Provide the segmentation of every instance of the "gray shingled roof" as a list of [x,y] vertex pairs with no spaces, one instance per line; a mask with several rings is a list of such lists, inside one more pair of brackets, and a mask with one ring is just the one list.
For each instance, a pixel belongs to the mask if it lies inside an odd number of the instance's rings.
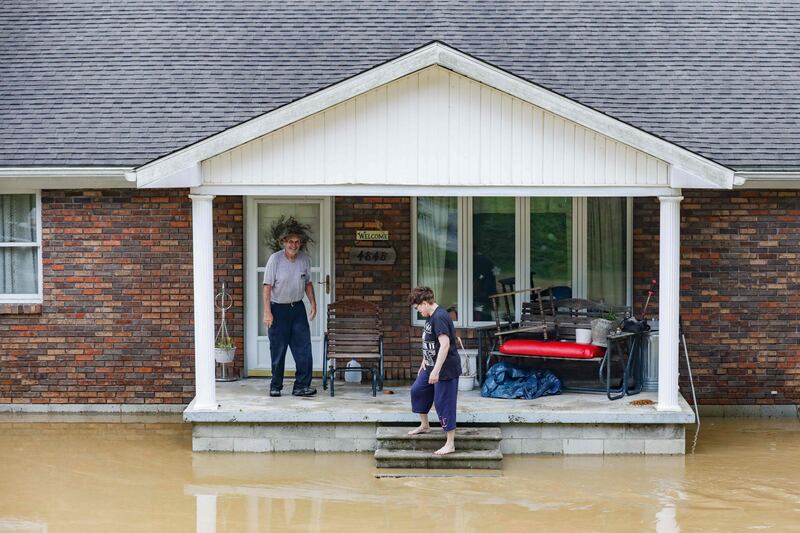
[[493,2],[329,1],[314,2],[119,0],[30,1],[4,0],[0,6],[0,166],[138,166],[438,39],[462,51],[733,168],[800,166],[800,6],[797,2],[683,1],[642,1],[609,2],[558,0]]

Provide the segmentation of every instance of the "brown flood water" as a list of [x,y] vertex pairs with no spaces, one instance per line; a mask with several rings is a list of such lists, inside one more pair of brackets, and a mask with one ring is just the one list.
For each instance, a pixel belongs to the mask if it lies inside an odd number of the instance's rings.
[[800,422],[794,419],[760,420],[705,419],[695,454],[682,457],[582,457],[518,456],[505,458],[502,474],[494,477],[450,477],[378,479],[371,454],[220,454],[192,453],[189,426],[169,423],[34,423],[0,422],[0,531],[87,532],[148,531],[224,532],[301,531],[409,531],[420,532],[457,531],[658,531],[800,531]]

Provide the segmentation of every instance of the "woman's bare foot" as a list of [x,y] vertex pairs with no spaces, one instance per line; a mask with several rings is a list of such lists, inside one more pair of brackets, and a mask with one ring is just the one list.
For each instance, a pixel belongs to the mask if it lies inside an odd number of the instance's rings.
[[454,444],[445,444],[443,447],[438,450],[434,452],[434,454],[439,455],[446,455],[455,452],[455,449]]
[[429,433],[431,430],[430,426],[422,425],[420,425],[420,426],[408,432],[408,435],[416,435],[425,433]]

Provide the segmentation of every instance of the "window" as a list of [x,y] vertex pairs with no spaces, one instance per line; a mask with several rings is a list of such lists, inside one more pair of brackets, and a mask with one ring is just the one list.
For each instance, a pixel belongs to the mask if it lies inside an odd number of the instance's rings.
[[0,199],[0,301],[12,302],[31,301],[41,301],[40,260],[40,200],[38,194],[1,194]]
[[493,308],[489,296],[501,291],[512,290],[516,283],[516,199],[509,197],[481,197],[472,199],[472,218],[470,227],[472,231],[472,309],[471,321],[493,321]]
[[587,294],[589,299],[605,302],[612,305],[625,305],[627,300],[627,217],[626,200],[622,198],[587,198]]
[[572,261],[573,219],[573,198],[554,197],[530,198],[529,222],[530,234],[530,286],[551,287],[558,287],[559,297],[571,297],[573,284]]
[[459,309],[460,278],[459,245],[459,199],[450,197],[429,197],[418,199],[416,205],[416,273],[417,285],[424,285],[432,288],[438,303],[446,308],[456,319]]
[[[628,302],[629,284],[629,221],[632,204],[627,198],[584,198],[552,197],[530,198],[494,197],[458,198],[450,197],[420,198],[414,202],[413,220],[416,236],[414,244],[414,285],[429,285],[434,291],[438,303],[447,309],[458,326],[470,326],[494,321],[494,311],[489,295],[535,286],[553,287],[558,298],[586,297],[615,305],[624,305]],[[514,297],[498,302],[500,315],[518,315],[520,303]]]

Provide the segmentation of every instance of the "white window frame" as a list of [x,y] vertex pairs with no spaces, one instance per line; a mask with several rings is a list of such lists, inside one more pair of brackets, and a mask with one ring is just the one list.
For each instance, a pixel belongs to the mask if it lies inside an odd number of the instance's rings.
[[[459,319],[453,323],[455,327],[469,328],[487,325],[493,323],[489,321],[475,321],[467,311],[471,306],[473,295],[472,275],[474,266],[472,259],[473,234],[471,222],[473,211],[473,197],[459,197],[457,202],[458,214],[458,301]],[[572,262],[572,281],[573,293],[576,298],[586,298],[588,290],[588,272],[586,259],[588,255],[587,240],[588,230],[587,201],[586,197],[572,197],[572,237],[573,241]],[[515,251],[516,255],[515,284],[520,290],[530,288],[530,244],[528,219],[530,210],[530,197],[516,197],[515,208]],[[626,200],[626,282],[627,306],[632,306],[633,272],[633,198],[629,196]],[[412,287],[417,285],[417,196],[411,198],[411,251]],[[417,313],[412,308],[412,326],[424,326],[424,321],[417,318]],[[523,298],[515,298],[516,318],[520,317]]]
[[11,195],[34,195],[36,200],[36,241],[32,243],[6,243],[0,242],[0,248],[20,248],[24,247],[37,249],[37,284],[38,292],[34,294],[12,294],[0,293],[0,303],[42,303],[43,299],[43,281],[42,258],[42,227],[41,190],[15,190],[12,192],[0,192],[0,196]]
[[[468,223],[465,212],[465,201],[468,197],[457,197],[457,218],[458,222],[457,233],[457,241],[458,267],[457,280],[458,286],[457,291],[458,297],[457,302],[459,319],[453,322],[455,327],[467,327],[462,310],[465,309],[466,299],[464,288],[467,281],[466,271],[471,269],[471,258],[466,266],[463,260],[465,251],[464,233]],[[417,196],[412,196],[411,201],[411,254],[412,286],[416,287],[417,276]],[[412,307],[411,312],[413,326],[423,326],[426,321],[418,319],[416,311]]]

